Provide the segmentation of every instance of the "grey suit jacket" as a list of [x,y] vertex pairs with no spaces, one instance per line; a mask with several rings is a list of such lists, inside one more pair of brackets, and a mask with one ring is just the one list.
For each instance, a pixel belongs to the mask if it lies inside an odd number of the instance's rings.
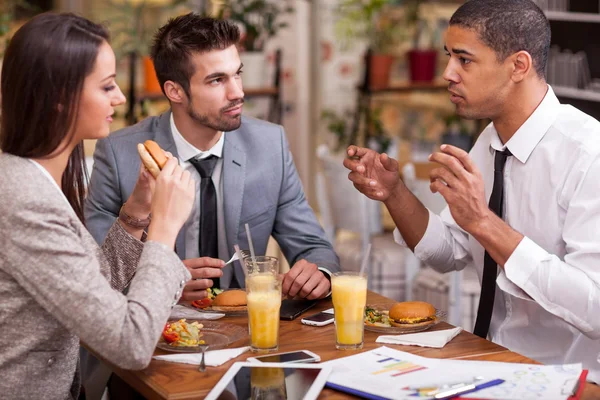
[[[7,154],[0,155],[0,323],[0,399],[77,399],[79,390],[79,374],[78,361],[80,340],[109,361],[125,369],[143,369],[150,361],[153,350],[170,313],[172,303],[180,295],[183,285],[191,276],[173,251],[160,243],[150,242],[143,244],[126,233],[118,223],[110,228],[103,248],[99,247],[54,184],[29,160]],[[121,292],[127,285],[130,289],[126,297]]]
[[[225,227],[229,257],[234,253],[233,247],[236,243],[243,249],[248,247],[244,224],[249,223],[256,254],[265,254],[270,234],[274,237],[291,265],[303,258],[333,272],[339,270],[339,260],[306,200],[299,177],[290,153],[284,130],[281,126],[243,116],[240,129],[225,133],[223,169]],[[97,241],[101,243],[118,214],[121,206],[129,197],[137,181],[140,163],[136,148],[137,144],[149,139],[155,140],[163,149],[177,156],[177,150],[170,130],[170,111],[156,117],[150,117],[135,125],[121,130],[98,142],[94,156],[94,165],[85,209],[88,228]],[[184,258],[185,250],[183,230],[178,237],[176,247],[179,257]],[[222,283],[228,287],[233,276],[231,266],[226,266],[223,271]],[[241,265],[237,261],[234,265],[236,277],[243,277]],[[244,288],[243,279],[239,278],[240,284]]]

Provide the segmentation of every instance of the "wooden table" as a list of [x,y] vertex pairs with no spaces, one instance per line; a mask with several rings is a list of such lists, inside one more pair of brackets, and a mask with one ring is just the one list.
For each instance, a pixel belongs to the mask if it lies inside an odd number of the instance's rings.
[[[205,373],[198,372],[198,366],[153,360],[147,369],[140,371],[127,371],[114,367],[113,371],[148,399],[197,399],[204,398],[234,362],[243,361],[253,354],[248,352],[218,367],[208,367]],[[442,349],[423,348],[414,346],[386,345],[399,350],[431,358],[450,359],[482,360],[536,364],[537,362],[477,336],[463,331]],[[335,333],[333,324],[323,327],[314,327],[301,324],[299,318],[293,321],[281,321],[280,330],[279,351],[284,352],[305,349],[315,352],[324,361],[355,354],[355,351],[340,351],[335,349]],[[365,331],[363,351],[371,350],[381,345],[374,343],[379,334],[372,332]],[[586,384],[583,398],[587,400],[600,398],[600,387],[592,384]],[[354,397],[329,389],[323,389],[319,399],[346,399]],[[372,304],[393,304],[394,301],[369,291],[367,303]],[[247,329],[247,317],[226,317],[218,321],[240,325]],[[331,300],[321,302],[308,312],[308,314],[332,307]],[[446,323],[440,323],[431,330],[440,330],[453,327]],[[248,345],[250,339],[246,338],[233,344],[232,347]],[[156,354],[166,354],[160,350],[156,350]]]

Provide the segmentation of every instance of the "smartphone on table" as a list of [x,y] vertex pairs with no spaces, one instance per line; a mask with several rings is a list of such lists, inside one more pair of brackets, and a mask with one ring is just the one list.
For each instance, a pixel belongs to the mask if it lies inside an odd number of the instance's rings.
[[332,307],[331,309],[325,310],[321,312],[311,315],[301,319],[301,322],[306,325],[317,326],[324,326],[330,324],[334,322],[334,312]]
[[305,312],[309,309],[316,305],[317,301],[315,300],[308,300],[304,299],[300,300],[284,299],[281,304],[280,313],[280,319],[285,320],[293,320]]
[[320,362],[320,357],[316,354],[307,350],[300,350],[296,351],[274,354],[270,354],[256,357],[251,357],[246,360],[249,362],[266,362],[273,363],[271,362],[280,363],[305,363]]

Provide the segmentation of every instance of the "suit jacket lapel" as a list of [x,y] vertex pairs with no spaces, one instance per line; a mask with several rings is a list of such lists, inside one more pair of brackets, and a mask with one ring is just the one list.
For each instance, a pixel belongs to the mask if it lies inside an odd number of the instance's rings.
[[172,135],[170,122],[171,114],[172,112],[168,111],[162,114],[161,114],[157,122],[158,126],[155,132],[155,140],[163,150],[170,152],[173,156],[178,157],[177,149]]
[[[154,139],[162,149],[171,153],[174,157],[178,158],[178,152],[172,135],[170,122],[171,112],[169,111],[160,115],[160,116],[157,122],[158,126],[156,130]],[[181,229],[176,239],[175,248],[176,252],[181,259],[185,259],[185,240],[184,229]]]
[[[223,188],[225,223],[228,250],[232,253],[233,245],[238,244],[238,239],[245,180],[246,170],[246,153],[236,145],[236,136],[240,134],[239,131],[233,131],[225,134],[225,138],[223,160]],[[235,261],[236,276],[243,277],[243,272],[239,263]]]

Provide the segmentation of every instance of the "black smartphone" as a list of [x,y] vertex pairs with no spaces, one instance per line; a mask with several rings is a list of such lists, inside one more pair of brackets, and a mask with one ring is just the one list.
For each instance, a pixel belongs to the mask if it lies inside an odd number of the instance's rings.
[[296,300],[286,299],[282,301],[280,312],[280,319],[285,320],[293,320],[312,307],[316,304],[317,300]]

